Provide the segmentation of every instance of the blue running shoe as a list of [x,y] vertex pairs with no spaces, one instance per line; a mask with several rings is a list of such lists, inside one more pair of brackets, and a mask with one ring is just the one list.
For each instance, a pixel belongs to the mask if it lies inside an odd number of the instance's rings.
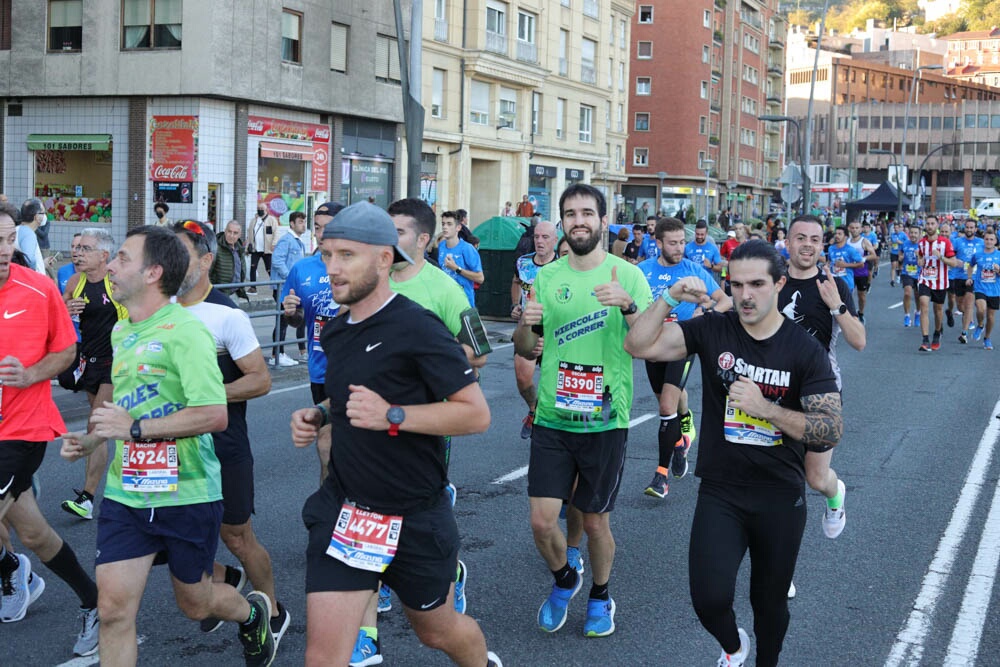
[[576,583],[572,589],[559,588],[554,582],[551,591],[547,599],[541,606],[538,613],[538,625],[544,632],[557,632],[564,624],[567,617],[567,608],[570,600],[578,594],[582,587],[583,581],[581,576],[577,575]]
[[382,664],[383,660],[380,650],[379,640],[370,636],[364,629],[360,629],[357,641],[349,663],[350,667],[367,667]]
[[976,326],[973,336],[974,340],[978,341],[981,340],[982,336],[984,332],[984,327]]
[[984,349],[992,351],[994,348],[990,338],[985,338],[984,341]]
[[610,596],[608,600],[588,599],[587,614],[584,626],[584,635],[587,637],[604,637],[612,634],[615,630],[614,618],[616,607],[614,600]]
[[567,511],[568,503],[564,502],[563,503],[560,510],[559,519],[562,520],[566,520],[566,515]]
[[921,323],[921,319],[919,311],[915,313],[914,320],[914,326],[916,327],[920,327]]
[[392,609],[391,596],[391,589],[385,584],[381,584],[378,592],[377,613],[381,614],[389,611]]
[[567,546],[567,560],[570,567],[576,570],[579,575],[583,575],[585,570],[581,553],[579,547]]
[[909,314],[908,314],[904,316],[904,327],[911,327],[911,318]]
[[454,595],[454,600],[455,610],[460,614],[466,614],[467,602],[465,592],[467,577],[467,569],[463,561],[458,560],[458,571],[455,582]]
[[451,506],[453,509],[456,503],[457,490],[453,483],[449,482],[445,488],[449,496]]

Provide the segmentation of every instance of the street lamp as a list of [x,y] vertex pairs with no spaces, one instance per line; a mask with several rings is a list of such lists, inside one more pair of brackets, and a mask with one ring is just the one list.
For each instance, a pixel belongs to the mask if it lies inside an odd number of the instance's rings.
[[711,170],[711,166],[716,162],[710,158],[704,158],[702,161],[702,167],[705,171],[705,175],[706,179],[705,184],[705,209],[704,218],[707,222],[709,215],[710,200],[709,199],[709,185]]
[[803,197],[803,212],[808,213],[811,196],[811,185],[805,165],[801,128],[798,120],[789,116],[777,115],[760,115],[757,120],[768,122],[786,122],[790,123],[795,127],[797,143],[797,150],[799,158],[799,168],[802,175]]
[[[914,71],[911,81],[911,86],[904,110],[904,118],[901,149],[900,156],[900,165],[905,167],[906,149],[906,139],[908,127],[909,109],[915,93],[917,80],[920,78],[920,73],[924,70],[940,70],[944,67],[939,64],[918,66]],[[897,196],[897,207],[896,222],[902,221],[902,203],[901,196]],[[900,188],[900,173],[901,167],[897,170],[897,190],[905,189],[905,184]]]
[[659,171],[656,175],[659,181],[659,188],[657,198],[657,216],[663,215],[662,194],[663,194],[664,180],[668,177],[668,173],[664,171]]

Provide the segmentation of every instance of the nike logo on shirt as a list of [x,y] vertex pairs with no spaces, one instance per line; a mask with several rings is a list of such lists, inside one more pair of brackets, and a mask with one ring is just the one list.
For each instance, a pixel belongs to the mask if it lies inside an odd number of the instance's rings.
[[4,319],[10,319],[15,317],[27,311],[23,309],[18,311],[11,313],[5,310],[3,315]]
[[379,343],[371,344],[367,345],[365,349],[366,352],[369,352],[376,348],[382,344],[382,342],[377,342]]

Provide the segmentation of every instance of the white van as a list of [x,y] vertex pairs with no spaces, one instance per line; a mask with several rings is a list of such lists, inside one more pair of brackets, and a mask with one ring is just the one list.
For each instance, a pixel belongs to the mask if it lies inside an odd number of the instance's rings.
[[990,198],[980,201],[975,210],[978,217],[986,216],[993,217],[1000,217],[1000,198]]

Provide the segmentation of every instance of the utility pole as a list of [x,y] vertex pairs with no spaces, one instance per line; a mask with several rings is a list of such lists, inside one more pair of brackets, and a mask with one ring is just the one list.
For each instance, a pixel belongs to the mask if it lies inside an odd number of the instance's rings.
[[425,111],[420,102],[422,53],[422,0],[412,0],[411,15],[410,48],[408,58],[404,36],[401,0],[393,0],[400,68],[400,75],[407,154],[407,178],[406,197],[419,198],[421,193],[420,183],[422,142]]

